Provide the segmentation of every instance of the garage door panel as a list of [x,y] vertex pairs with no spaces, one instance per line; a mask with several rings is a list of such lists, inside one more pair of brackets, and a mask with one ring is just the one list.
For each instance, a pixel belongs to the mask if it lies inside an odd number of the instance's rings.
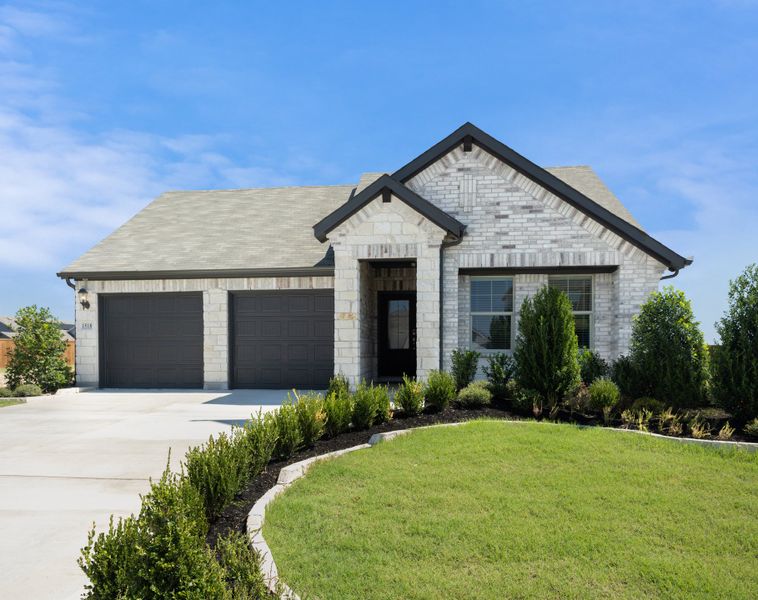
[[[232,347],[232,386],[247,388],[287,388],[292,387],[325,388],[333,372],[334,303],[332,290],[312,290],[302,291],[280,290],[235,293],[231,299]],[[322,307],[321,311],[316,311],[316,306]]]
[[199,388],[203,383],[203,346],[202,295],[198,293],[162,294],[129,294],[103,295],[100,299],[101,323],[101,387],[160,387]]

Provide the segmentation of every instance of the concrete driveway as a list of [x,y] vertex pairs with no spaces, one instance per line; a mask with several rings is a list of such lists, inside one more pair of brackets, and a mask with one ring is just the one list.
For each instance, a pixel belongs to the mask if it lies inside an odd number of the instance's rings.
[[188,447],[204,441],[211,435],[242,423],[252,412],[274,410],[286,396],[286,391],[245,390],[232,392],[172,391],[94,391],[31,399],[27,404],[0,408],[0,589],[0,599],[32,598],[36,600],[79,599],[85,580],[76,562],[93,521],[101,529],[106,526],[110,515],[128,515],[139,510],[139,494],[149,490],[148,479],[159,477],[165,467],[169,447],[172,451],[172,465],[177,466]]

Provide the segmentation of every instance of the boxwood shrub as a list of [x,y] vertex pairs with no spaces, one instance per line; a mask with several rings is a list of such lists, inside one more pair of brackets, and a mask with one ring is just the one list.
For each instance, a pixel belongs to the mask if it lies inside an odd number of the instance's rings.
[[456,396],[456,383],[454,377],[449,373],[437,370],[433,370],[429,374],[424,390],[425,403],[427,408],[431,411],[436,412],[440,412],[446,409]]
[[488,387],[487,381],[475,381],[468,385],[459,392],[455,402],[460,408],[476,408],[490,405],[492,400],[492,394]]

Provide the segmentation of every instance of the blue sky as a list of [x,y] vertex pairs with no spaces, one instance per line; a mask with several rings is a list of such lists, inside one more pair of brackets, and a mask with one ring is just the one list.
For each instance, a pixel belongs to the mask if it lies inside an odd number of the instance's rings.
[[591,164],[650,233],[696,262],[672,281],[691,297],[708,340],[713,340],[713,323],[725,309],[728,280],[758,257],[758,0],[663,2],[316,2],[125,2],[16,2],[0,5],[0,205],[4,235],[0,236],[0,314],[10,314],[30,302],[49,306],[63,319],[73,318],[73,297],[55,273],[164,190],[356,182],[362,171],[393,171],[466,121],[471,121],[542,166]]

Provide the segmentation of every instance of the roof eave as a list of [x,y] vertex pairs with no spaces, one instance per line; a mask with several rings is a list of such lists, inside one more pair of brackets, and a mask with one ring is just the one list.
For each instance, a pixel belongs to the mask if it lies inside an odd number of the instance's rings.
[[656,259],[673,271],[682,269],[693,262],[685,258],[630,223],[622,219],[544,169],[469,122],[468,122],[410,162],[393,173],[392,178],[403,184],[461,144],[468,138],[475,144],[504,162],[536,183],[542,186]]
[[460,238],[464,233],[466,226],[450,215],[423,198],[390,176],[385,174],[359,193],[354,195],[344,204],[313,226],[314,234],[319,241],[326,242],[330,232],[348,219],[362,208],[378,197],[383,191],[387,190],[445,231],[455,237]]

